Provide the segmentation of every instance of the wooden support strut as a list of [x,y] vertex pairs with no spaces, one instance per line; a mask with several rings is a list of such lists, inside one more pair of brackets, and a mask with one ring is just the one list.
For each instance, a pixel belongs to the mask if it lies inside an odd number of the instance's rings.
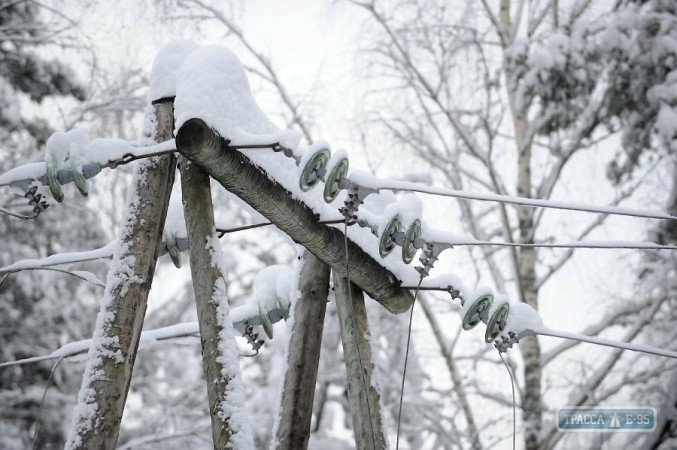
[[322,337],[329,285],[330,267],[305,250],[299,281],[301,296],[296,302],[294,307],[286,370],[280,403],[275,441],[275,449],[280,450],[304,450],[308,448],[314,396],[322,342]]
[[207,382],[207,392],[212,429],[213,444],[215,449],[226,448],[230,442],[233,431],[229,423],[230,418],[220,414],[220,406],[228,394],[228,384],[234,382],[223,375],[227,369],[219,358],[223,328],[218,311],[219,305],[212,300],[217,281],[224,276],[214,261],[218,256],[212,254],[213,250],[206,245],[215,234],[214,216],[209,177],[200,169],[182,157],[179,161],[186,227],[190,246],[190,265],[195,296],[201,341],[204,374]]
[[340,330],[346,368],[348,397],[352,419],[356,446],[357,450],[382,450],[388,447],[384,430],[381,411],[381,396],[378,386],[374,383],[373,371],[377,369],[372,365],[372,350],[370,344],[370,335],[363,293],[355,284],[348,281],[345,277],[341,277],[334,271],[333,276],[335,291],[337,312],[339,320]]
[[[78,399],[79,406],[74,414],[73,423],[65,449],[114,449],[116,445],[146,311],[148,294],[152,284],[175,172],[176,160],[175,155],[165,155],[141,166],[133,189],[140,207],[129,209],[123,234],[120,238],[120,253],[116,254],[107,283],[106,294],[111,298],[110,303],[102,306],[97,321],[100,335],[95,334]],[[152,137],[157,143],[171,139],[173,128],[173,106],[171,102],[162,102],[154,105],[156,129]]]
[[[227,189],[237,195],[297,242],[302,245],[342,276],[346,276],[346,252],[343,233],[339,230],[320,223],[310,207],[293,198],[292,194],[271,178],[242,153],[228,148],[226,142],[202,119],[190,119],[181,126],[176,135],[177,150]],[[413,295],[407,290],[402,288],[397,278],[352,241],[348,241],[348,258],[350,262],[350,280],[394,314],[407,311],[413,302]]]

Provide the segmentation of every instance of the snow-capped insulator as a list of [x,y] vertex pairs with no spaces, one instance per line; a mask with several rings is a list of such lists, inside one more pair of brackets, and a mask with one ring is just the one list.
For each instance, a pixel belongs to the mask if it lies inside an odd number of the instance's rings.
[[64,195],[61,183],[58,179],[59,166],[59,162],[56,158],[52,158],[47,162],[46,175],[46,179],[51,193],[55,200],[60,203],[64,201]]
[[176,236],[172,233],[165,232],[163,238],[167,252],[170,256],[173,263],[176,268],[180,268],[182,264],[181,259],[181,255],[180,250],[177,244]]
[[400,215],[396,214],[389,220],[387,224],[382,231],[380,240],[379,245],[379,252],[381,257],[385,257],[392,252],[396,245],[394,233],[401,232],[401,222]]
[[[343,156],[338,152],[333,155],[326,167],[327,174],[325,178],[325,186],[323,194],[325,202],[330,203],[334,201],[342,189],[341,182],[346,178],[349,168],[349,162],[347,157]],[[336,158],[333,156],[339,156]]]
[[83,172],[83,168],[78,158],[71,155],[69,159],[70,170],[70,174],[78,190],[83,197],[88,197],[89,191],[89,183],[85,176]]
[[301,162],[305,161],[301,173],[299,181],[299,186],[302,191],[306,192],[314,188],[324,175],[324,170],[331,156],[330,150],[326,148],[320,148],[313,153],[309,158],[302,158]]
[[416,245],[416,240],[420,238],[421,234],[421,222],[419,219],[415,219],[409,226],[406,231],[404,236],[404,240],[402,246],[402,259],[405,264],[408,264],[412,262],[418,249]]
[[491,310],[488,312],[489,318],[485,334],[485,343],[491,343],[505,329],[506,321],[511,307],[507,301],[503,301],[492,306]]
[[261,320],[261,324],[265,332],[269,339],[273,339],[273,325],[266,309],[263,305],[259,304],[259,315]]
[[462,320],[462,326],[464,330],[469,330],[473,328],[483,320],[485,320],[493,301],[493,295],[489,293],[484,293],[474,298],[467,309],[464,306],[463,310],[466,311]]

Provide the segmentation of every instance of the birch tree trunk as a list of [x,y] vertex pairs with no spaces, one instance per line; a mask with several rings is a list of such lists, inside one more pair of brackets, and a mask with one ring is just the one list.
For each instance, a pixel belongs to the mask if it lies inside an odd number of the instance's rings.
[[387,445],[383,424],[381,409],[381,399],[379,388],[374,382],[373,372],[375,368],[372,362],[369,331],[363,293],[357,286],[334,271],[333,276],[341,336],[347,373],[348,398],[352,415],[356,446],[357,450],[368,449],[385,449]]
[[[536,336],[529,336],[520,343],[524,364],[524,388],[522,402],[525,449],[534,450],[539,447],[539,438],[542,426],[541,357],[540,345]],[[509,88],[514,75],[509,69],[505,69],[505,73],[509,107],[511,113],[517,153],[517,196],[528,198],[533,197],[531,164],[532,160],[532,142],[527,136],[529,125],[527,115],[527,105],[518,106],[514,91]],[[514,260],[518,291],[522,301],[538,311],[538,289],[536,275],[536,249],[532,247],[521,247],[518,258]],[[518,226],[521,243],[534,244],[534,208],[517,207]],[[501,0],[499,14],[504,48],[509,47],[514,39],[510,0]]]
[[329,285],[330,268],[306,249],[300,275],[299,286],[301,297],[295,302],[287,359],[287,365],[278,416],[274,448],[294,450],[307,448],[309,439],[314,397],[322,340],[323,329]]
[[[84,375],[66,446],[67,449],[115,449],[146,309],[148,293],[152,283],[175,171],[176,160],[173,154],[144,160],[137,165],[128,205],[127,217],[119,235],[119,243],[110,266],[103,303],[99,313]],[[173,106],[171,101],[157,103],[146,114],[146,127],[156,124],[147,137],[157,143],[173,138]]]
[[229,307],[225,294],[226,290],[223,268],[220,262],[223,257],[218,239],[216,235],[209,177],[203,171],[182,156],[180,164],[185,219],[190,248],[190,264],[197,309],[201,341],[204,374],[207,382],[207,390],[214,449],[235,448],[253,448],[253,440],[249,426],[242,418],[244,407],[244,395],[240,378],[237,347],[234,338],[232,323],[228,315]]

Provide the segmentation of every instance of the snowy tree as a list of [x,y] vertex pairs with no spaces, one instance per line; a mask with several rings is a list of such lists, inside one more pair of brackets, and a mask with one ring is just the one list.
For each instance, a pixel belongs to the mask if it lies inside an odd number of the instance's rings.
[[[34,2],[13,2],[0,7],[0,100],[3,105],[0,115],[0,171],[4,172],[19,163],[40,157],[40,151],[51,131],[48,116],[25,114],[25,110],[38,109],[45,100],[56,97],[70,97],[80,101],[85,99],[85,89],[68,67],[57,60],[44,57],[40,50],[46,46],[64,43],[69,36],[62,33],[71,25],[62,17],[52,17],[53,21],[46,23],[39,5]],[[2,361],[22,359],[36,351],[86,337],[92,326],[91,312],[95,308],[97,289],[74,278],[55,272],[22,272],[3,275],[0,287],[0,301]],[[57,370],[52,363],[46,362],[33,366],[19,366],[0,370],[0,417],[0,445],[4,448],[25,448],[32,445],[39,448],[58,448],[64,444],[63,411],[70,407],[74,380],[78,378],[77,368],[63,366]],[[4,215],[0,218],[0,233],[5,241],[0,259],[0,267],[26,258],[37,258],[65,250],[100,246],[105,237],[98,225],[97,212],[86,209],[84,202],[80,201],[50,212],[49,217],[41,216],[34,220],[22,220]],[[3,190],[0,203],[11,206],[12,210],[31,213],[26,199]]]
[[[455,9],[445,2],[403,2],[349,1],[365,12],[372,34],[366,47],[370,60],[372,115],[368,124],[379,123],[391,137],[390,145],[414,152],[434,170],[434,180],[458,189],[469,188],[533,198],[552,198],[578,157],[596,152],[619,135],[624,145],[608,163],[608,175],[617,186],[611,204],[617,204],[633,194],[636,179],[654,170],[646,161],[668,161],[674,153],[675,2],[535,2],[503,0],[495,3],[467,4]],[[514,290],[519,298],[536,309],[539,305],[539,291],[575,255],[573,250],[548,254],[531,248],[511,249],[505,254],[485,248],[470,254],[476,265],[489,273],[500,291]],[[507,209],[505,205],[483,210],[465,201],[458,202],[464,228],[480,240],[500,236],[507,242],[531,243],[555,239],[563,230],[554,225],[547,213],[528,208]],[[537,338],[527,338],[520,345],[525,370],[521,402],[525,448],[548,448],[556,444],[552,434],[542,432],[546,407],[544,378],[545,362]],[[601,215],[582,226],[577,224],[568,229],[578,240],[587,237],[607,218]],[[618,311],[588,331],[596,333],[623,322],[628,313]],[[579,388],[595,390],[612,371],[600,372],[598,381]],[[643,297],[632,310],[645,308],[651,301]],[[463,410],[468,422],[472,419],[468,409]],[[584,404],[600,400],[588,398]]]
[[[657,166],[671,158],[674,135],[674,9],[669,2],[568,3],[503,1],[495,8],[485,2],[453,9],[444,2],[348,2],[367,12],[369,74],[364,105],[372,114],[357,120],[367,146],[381,147],[383,132],[391,137],[387,144],[398,150],[406,149],[428,164],[435,184],[538,198],[555,197],[582,156],[599,153],[616,195],[610,202],[616,205],[632,196],[639,180],[648,176],[675,177]],[[402,425],[402,439],[412,448],[484,448],[505,441],[509,396],[484,381],[501,363],[484,347],[458,345],[462,338],[445,322],[458,308],[441,297],[422,294],[417,303],[417,315],[425,316],[425,338],[411,349],[401,425],[397,423],[402,365],[406,344],[407,317],[390,314],[374,302],[368,303],[373,351],[379,367],[385,426],[390,430]],[[118,446],[122,448],[205,448],[211,445],[208,401],[196,338],[187,337],[138,354]],[[320,134],[308,108],[308,96],[281,75],[275,60],[256,48],[242,27],[237,6],[205,0],[158,1],[165,14],[163,24],[220,32],[240,52],[255,86],[271,98],[278,123],[297,129],[309,143]],[[674,318],[669,304],[674,288],[662,277],[675,263],[660,254],[643,260],[636,295],[614,307],[607,317],[585,330],[590,334],[623,331],[626,339],[648,341],[667,348]],[[334,297],[330,293],[315,401],[311,447],[348,448],[352,424]],[[578,347],[567,342],[542,355],[538,340],[531,338],[522,342],[524,383],[518,387],[523,413],[522,430],[527,448],[595,446],[603,442],[558,436],[549,423],[548,395],[563,393],[550,387],[557,364]],[[583,361],[579,385],[565,392],[576,404],[591,405],[612,398],[674,392],[674,379],[664,375],[672,368],[667,361],[642,369],[645,356],[631,357],[618,351],[599,361]],[[464,228],[478,238],[528,243],[553,240],[569,233],[584,239],[607,219],[604,215],[588,223],[556,221],[547,212],[503,206],[485,208],[462,200],[457,207]],[[535,307],[545,301],[539,290],[576,256],[572,251],[496,250],[482,246],[465,255],[482,281],[489,273],[498,291],[511,292]],[[276,232],[261,231],[224,236],[221,246],[226,256],[225,293],[231,306],[253,302],[254,275],[266,265],[292,262],[298,251]],[[272,404],[284,375],[285,332],[278,324],[274,339],[254,358],[241,358],[247,409],[256,420],[254,438],[257,449],[270,446],[278,418]],[[95,126],[128,135],[144,103],[138,99],[145,74],[136,71],[132,77],[105,80],[104,87],[83,103],[68,125],[112,111]],[[1,254],[3,265],[28,256],[52,254],[72,246],[94,248],[103,244],[97,226],[83,226],[83,215],[60,218],[58,231],[50,241],[38,222],[11,222],[17,249]],[[55,294],[60,302],[74,289],[62,276],[27,282],[28,273],[12,274],[0,288],[0,295],[31,292],[46,302],[29,317],[10,311],[16,327],[48,320]],[[163,291],[145,319],[146,330],[195,319],[194,296],[187,282],[175,292]],[[240,225],[252,219],[214,182],[217,222]],[[14,368],[1,374],[24,374],[6,391],[9,398],[34,381],[42,386],[50,375],[49,364],[24,372]],[[12,419],[0,423],[10,447],[30,440],[31,422]],[[667,440],[674,427],[672,405],[665,403],[660,429],[646,441],[647,448]],[[36,346],[52,351],[50,341],[32,342],[52,335],[35,336],[25,329],[23,351],[2,356],[6,361],[36,353]],[[81,323],[69,322],[68,333],[59,328],[59,342],[90,335],[93,312]],[[62,418],[56,416],[38,437],[46,445],[63,443]],[[36,148],[41,139],[27,122],[11,132],[15,143],[33,139]],[[655,228],[655,241],[672,244],[670,223]],[[173,279],[183,276],[165,260],[157,275]],[[599,149],[616,139],[624,144],[613,158]],[[90,288],[80,286],[77,297],[96,310]],[[431,354],[441,356],[441,374],[424,363]],[[78,378],[62,365],[53,380]],[[45,92],[82,97],[77,92],[54,87]],[[26,160],[19,155],[3,170]],[[57,321],[72,305],[56,310]],[[34,411],[39,390],[31,393]],[[23,411],[11,405],[8,415]],[[29,93],[23,101],[40,100]]]

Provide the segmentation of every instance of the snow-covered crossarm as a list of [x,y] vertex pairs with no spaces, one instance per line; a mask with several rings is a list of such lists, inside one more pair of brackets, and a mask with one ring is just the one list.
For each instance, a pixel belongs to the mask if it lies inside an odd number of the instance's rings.
[[346,256],[351,264],[350,275],[353,282],[392,312],[403,312],[411,305],[413,298],[409,292],[400,288],[398,278],[352,241],[348,242],[348,254],[346,255],[343,233],[335,228],[320,224],[315,212],[272,178],[243,153],[229,149],[225,141],[202,119],[191,119],[182,124],[176,135],[177,148],[180,152],[230,191],[237,195],[296,241],[308,249],[320,259],[344,276]]
[[[187,337],[199,337],[199,327],[197,322],[187,322],[142,332],[138,350],[150,349],[159,342],[178,340]],[[86,339],[65,344],[56,350],[46,355],[31,357],[19,360],[0,363],[0,368],[5,367],[34,363],[42,361],[63,358],[74,358],[81,355],[85,356],[91,345],[92,339]],[[263,322],[259,308],[252,303],[231,309],[230,316],[234,327],[241,335],[246,337],[248,327],[260,326]],[[283,311],[278,307],[268,309],[266,317],[270,323],[276,323],[283,319]]]

